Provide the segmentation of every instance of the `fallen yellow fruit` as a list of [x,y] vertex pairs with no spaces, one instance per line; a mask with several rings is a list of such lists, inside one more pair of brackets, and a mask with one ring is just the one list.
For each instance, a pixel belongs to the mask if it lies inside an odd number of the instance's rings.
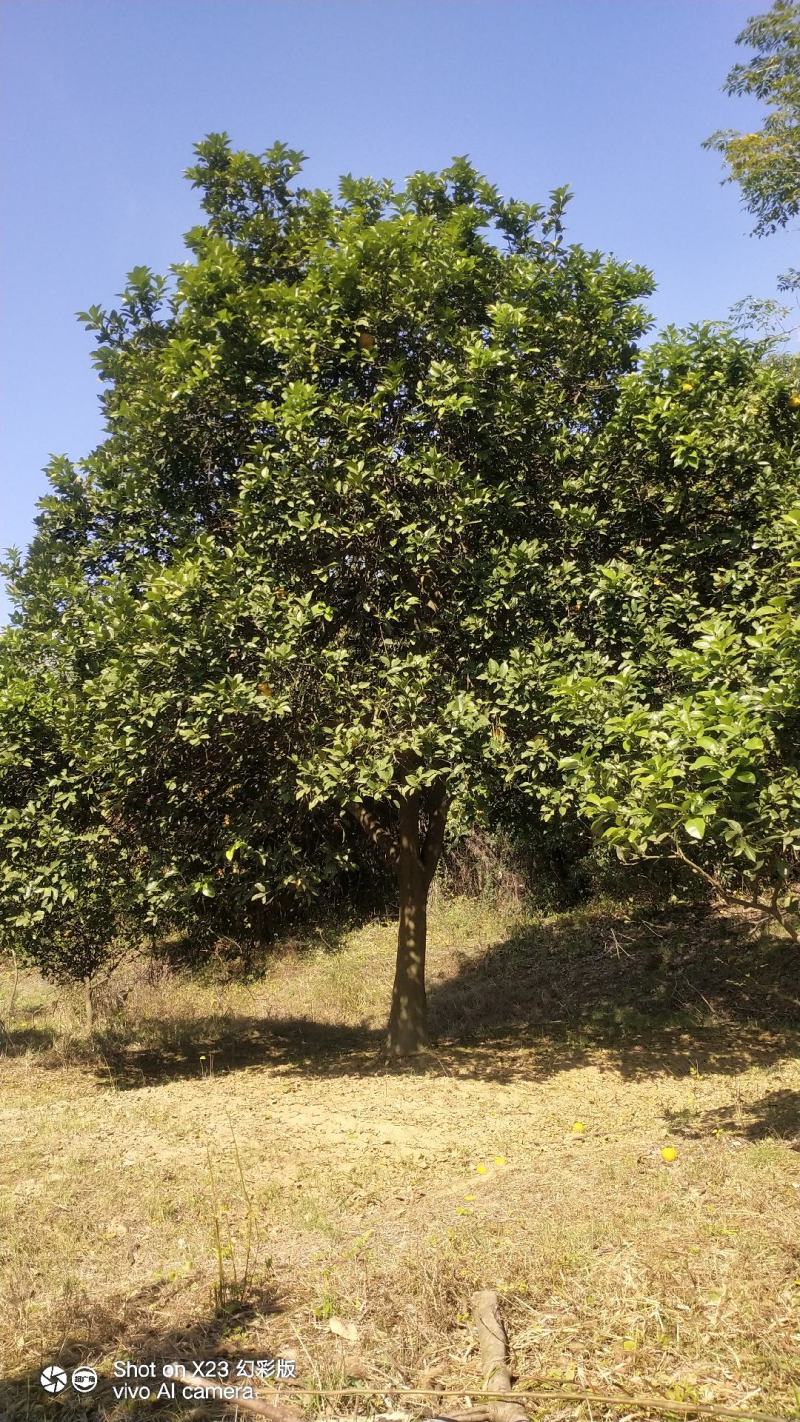
[[661,1149],[661,1154],[662,1158],[665,1162],[670,1163],[676,1160],[678,1156],[678,1150],[672,1146],[668,1146]]
[[572,1131],[576,1134],[580,1134],[584,1132],[585,1126],[583,1122],[579,1121],[574,1121],[572,1127]]
[[498,1166],[502,1166],[506,1164],[506,1159],[501,1155],[499,1155],[494,1158],[494,1164]]
[[476,1172],[479,1174],[487,1174],[487,1168],[485,1164],[479,1164],[476,1168]]

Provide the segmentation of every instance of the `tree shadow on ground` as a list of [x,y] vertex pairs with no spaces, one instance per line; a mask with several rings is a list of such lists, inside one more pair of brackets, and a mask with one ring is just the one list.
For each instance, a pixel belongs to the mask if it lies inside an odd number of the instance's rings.
[[[156,1398],[161,1383],[172,1381],[162,1373],[164,1363],[181,1362],[188,1366],[198,1359],[227,1360],[234,1375],[237,1361],[254,1364],[267,1355],[254,1353],[236,1341],[240,1329],[282,1312],[270,1287],[251,1288],[241,1305],[209,1310],[182,1323],[172,1321],[166,1329],[161,1321],[174,1309],[176,1286],[158,1282],[127,1296],[115,1312],[114,1306],[93,1306],[89,1325],[66,1332],[59,1346],[34,1369],[0,1380],[0,1417],[5,1422],[119,1422],[154,1416],[169,1418],[226,1418],[234,1415],[236,1405],[182,1398],[180,1386],[176,1386],[177,1398]],[[112,1378],[112,1364],[103,1368],[97,1363],[98,1385],[89,1395],[79,1396],[69,1383],[59,1396],[47,1396],[40,1382],[41,1367],[56,1364],[70,1376],[73,1369],[100,1356],[154,1368],[154,1375],[130,1380],[151,1388],[151,1398],[133,1400],[114,1397],[113,1386],[121,1387],[124,1380]],[[255,1396],[265,1387],[264,1382],[253,1383]],[[240,1386],[249,1382],[247,1376],[239,1378]]]
[[12,1054],[17,1054],[29,1051],[43,1052],[53,1047],[57,1039],[57,1033],[54,1027],[47,1027],[39,1028],[26,1025],[22,1027],[10,1027],[0,1026],[0,1050],[5,1050]]
[[139,1025],[150,1042],[147,1046],[126,1043],[122,1037],[100,1039],[106,1077],[110,1076],[116,1089],[129,1089],[177,1079],[212,1077],[245,1070],[269,1068],[311,1075],[348,1074],[364,1070],[377,1055],[384,1033],[365,1025],[353,1027],[319,1022],[306,1017],[282,1018],[237,1015],[200,1018],[151,1020]]
[[665,1112],[665,1118],[669,1123],[674,1134],[690,1138],[698,1138],[709,1135],[732,1135],[746,1141],[782,1140],[791,1143],[794,1149],[800,1151],[800,1092],[786,1088],[770,1091],[757,1100],[745,1103],[735,1102],[704,1113],[698,1120],[688,1111]]
[[367,1022],[343,1025],[310,1019],[233,1016],[152,1019],[97,1036],[86,1052],[85,1063],[118,1088],[129,1089],[179,1079],[258,1069],[312,1076],[352,1076],[379,1070],[400,1070],[483,1078],[494,1081],[539,1080],[592,1061],[629,1079],[658,1074],[687,1075],[694,1070],[734,1074],[749,1065],[768,1065],[797,1054],[800,1023],[796,946],[787,940],[751,938],[747,925],[698,905],[678,911],[579,912],[521,927],[478,957],[464,953],[460,969],[433,978],[428,987],[434,1051],[404,1067],[389,1068],[379,1057],[384,1032]]
[[432,1029],[448,1044],[469,1050],[467,1073],[504,1081],[532,1075],[537,1078],[593,1060],[629,1079],[662,1073],[685,1076],[696,1070],[734,1074],[748,1065],[769,1065],[800,1051],[800,1001],[796,944],[770,937],[754,941],[747,923],[721,915],[703,905],[682,909],[599,914],[578,912],[543,924],[524,925],[477,960],[466,958],[459,973],[433,985],[430,995]]

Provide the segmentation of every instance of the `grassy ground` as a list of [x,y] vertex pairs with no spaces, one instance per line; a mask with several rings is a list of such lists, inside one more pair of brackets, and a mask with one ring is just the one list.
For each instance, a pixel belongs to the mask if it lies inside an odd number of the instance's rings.
[[[497,1288],[520,1379],[547,1378],[542,1387],[640,1394],[797,1416],[800,1342],[800,1019],[796,948],[753,941],[702,908],[664,914],[605,905],[537,921],[465,900],[440,905],[432,916],[430,983],[436,1054],[418,1070],[387,1071],[375,1060],[392,975],[393,927],[371,923],[332,946],[324,937],[288,947],[258,982],[214,986],[164,972],[129,971],[106,994],[93,1039],[81,1034],[78,1000],[29,976],[22,979],[9,1017],[10,973],[0,985],[0,1280],[0,1416],[8,1420],[150,1417],[152,1405],[112,1403],[105,1383],[90,1401],[46,1400],[37,1380],[42,1364],[89,1362],[106,1376],[114,1361],[281,1356],[294,1361],[301,1387],[368,1387],[379,1411],[403,1406],[389,1394],[396,1387],[477,1388],[482,1380],[468,1316],[471,1289]],[[548,1400],[531,1409],[540,1418],[643,1417],[643,1409]],[[165,1403],[164,1416],[196,1415]],[[353,1410],[344,1399],[327,1413]]]

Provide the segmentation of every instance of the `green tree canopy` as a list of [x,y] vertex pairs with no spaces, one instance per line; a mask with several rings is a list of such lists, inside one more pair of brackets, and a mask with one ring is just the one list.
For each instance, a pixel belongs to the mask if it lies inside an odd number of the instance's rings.
[[8,570],[19,610],[0,654],[0,836],[4,926],[44,968],[87,975],[124,936],[188,923],[199,936],[258,931],[274,906],[318,899],[363,854],[380,855],[396,877],[401,911],[388,1047],[400,1056],[425,1045],[426,902],[453,804],[462,825],[498,796],[521,797],[545,826],[581,813],[622,856],[672,855],[726,890],[747,892],[791,925],[798,844],[798,393],[790,363],[720,327],[668,332],[641,357],[649,273],[565,242],[563,189],[544,208],[505,199],[462,158],[439,174],[416,173],[404,186],[345,177],[337,195],[298,186],[301,156],[279,145],[262,156],[234,152],[224,134],[200,143],[192,175],[207,219],[186,236],[190,255],[164,278],[135,269],[116,310],[83,313],[96,338],[107,435],[79,464],[55,459],[31,550]]
[[599,553],[592,447],[616,408],[619,379],[633,369],[647,317],[639,301],[652,289],[648,272],[564,241],[565,189],[542,207],[505,199],[462,157],[441,173],[417,173],[403,186],[346,177],[337,196],[295,185],[302,156],[278,145],[263,156],[234,152],[223,134],[200,143],[190,177],[200,190],[206,221],[187,234],[188,258],[163,279],[143,267],[132,272],[118,309],[83,313],[96,335],[107,435],[80,464],[55,460],[33,547],[11,576],[27,641],[70,694],[60,716],[60,741],[100,798],[102,823],[134,829],[142,848],[149,922],[179,912],[245,915],[283,893],[313,893],[352,850],[351,826],[358,826],[392,866],[401,893],[398,957],[388,1039],[393,1053],[412,1052],[425,1043],[425,914],[450,800],[478,799],[489,780],[511,780],[530,766],[530,732],[518,692],[510,698],[501,668],[534,645],[540,667],[560,663],[573,632],[575,587]]
[[[727,166],[727,181],[739,183],[746,207],[755,219],[755,234],[766,235],[793,222],[800,211],[800,5],[791,0],[777,0],[766,14],[750,19],[736,41],[756,51],[748,61],[733,66],[723,87],[730,96],[752,96],[766,104],[767,114],[760,130],[744,133],[733,130],[720,130],[709,137],[704,146],[722,153]],[[783,279],[787,285],[794,284],[795,273]]]
[[550,689],[550,714],[561,746],[572,736],[574,750],[557,761],[563,780],[550,794],[553,814],[568,805],[591,819],[598,835],[625,859],[669,855],[725,893],[752,903],[795,933],[799,907],[797,873],[800,831],[800,396],[786,380],[792,367],[768,358],[768,348],[736,339],[724,330],[701,326],[687,333],[669,332],[648,351],[641,370],[623,381],[619,406],[597,443],[598,470],[609,471],[610,516],[621,531],[619,556],[593,570],[587,599],[597,608],[593,644]]
[[139,851],[122,824],[105,812],[95,784],[78,757],[65,749],[70,739],[69,691],[55,681],[44,662],[32,663],[22,633],[11,630],[0,641],[0,947],[33,959],[42,970],[57,978],[90,980],[109,956],[129,946],[144,905],[137,895]]

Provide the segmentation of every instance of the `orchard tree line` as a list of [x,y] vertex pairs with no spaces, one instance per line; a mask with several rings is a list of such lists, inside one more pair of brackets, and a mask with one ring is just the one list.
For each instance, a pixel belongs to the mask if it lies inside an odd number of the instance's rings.
[[[722,323],[668,331],[646,344],[651,273],[566,240],[566,189],[539,205],[507,199],[465,159],[395,184],[345,176],[337,194],[301,186],[302,155],[280,144],[257,156],[214,134],[199,144],[189,178],[200,193],[204,220],[186,235],[187,256],[164,277],[135,268],[115,309],[81,313],[94,336],[106,434],[84,460],[53,459],[30,550],[6,563],[15,612],[0,640],[0,944],[49,974],[87,980],[133,945],[183,933],[201,956],[222,939],[260,939],[283,917],[346,889],[361,862],[379,860],[395,881],[400,923],[387,1049],[401,1057],[426,1046],[425,957],[428,892],[446,841],[513,805],[545,842],[581,822],[623,859],[672,858],[718,892],[753,905],[796,936],[800,824],[800,367],[767,339],[749,339]],[[778,120],[758,143],[715,134],[762,228],[797,212],[800,147]],[[799,6],[780,3],[743,38],[763,49],[731,87],[797,105]],[[768,171],[792,141],[794,170],[768,205]],[[791,49],[790,84],[774,74]]]

